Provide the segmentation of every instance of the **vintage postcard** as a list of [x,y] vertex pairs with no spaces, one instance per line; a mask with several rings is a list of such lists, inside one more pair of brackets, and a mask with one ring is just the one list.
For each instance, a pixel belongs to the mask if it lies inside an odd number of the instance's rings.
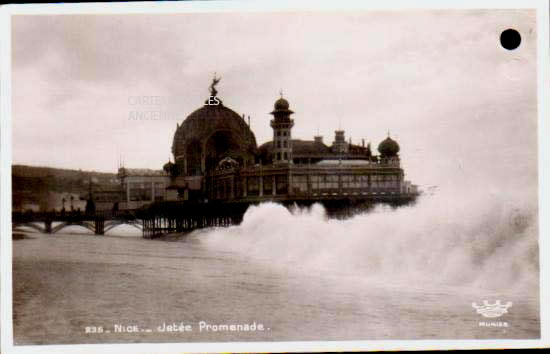
[[180,3],[17,5],[2,8],[2,183],[1,188],[2,266],[2,350],[6,353],[114,352],[325,351],[357,350],[544,347],[548,345],[548,243],[544,212],[548,213],[548,95],[548,1],[493,1],[433,3],[295,2],[192,2]]

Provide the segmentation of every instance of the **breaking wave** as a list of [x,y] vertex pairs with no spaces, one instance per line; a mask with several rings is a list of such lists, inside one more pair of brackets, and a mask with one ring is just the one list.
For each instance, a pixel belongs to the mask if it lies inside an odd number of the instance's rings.
[[460,196],[441,193],[420,197],[415,205],[395,209],[380,205],[369,212],[344,220],[328,219],[323,206],[316,204],[309,208],[295,208],[291,211],[276,203],[266,203],[249,208],[241,225],[228,228],[212,229],[200,232],[200,240],[208,247],[224,251],[229,251],[276,266],[321,273],[350,275],[364,278],[421,284],[426,282],[459,286],[468,285],[486,288],[524,289],[539,283],[537,194],[491,194]]

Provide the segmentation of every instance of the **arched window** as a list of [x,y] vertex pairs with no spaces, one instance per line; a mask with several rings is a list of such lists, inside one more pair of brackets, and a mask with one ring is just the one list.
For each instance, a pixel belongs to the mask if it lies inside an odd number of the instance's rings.
[[187,175],[198,175],[202,174],[202,148],[200,142],[196,140],[192,140],[194,141],[189,142],[186,148],[187,168]]
[[283,144],[286,149],[288,146],[287,139],[286,141],[285,139],[283,143],[285,144]]
[[277,148],[281,148],[281,141],[279,140],[277,140]]

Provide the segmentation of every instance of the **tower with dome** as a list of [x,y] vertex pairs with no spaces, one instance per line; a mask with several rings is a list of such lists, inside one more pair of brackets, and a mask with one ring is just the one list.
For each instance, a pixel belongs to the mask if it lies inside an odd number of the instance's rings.
[[270,123],[273,130],[273,157],[272,162],[275,164],[288,163],[292,163],[293,159],[292,154],[292,145],[291,132],[294,122],[290,117],[294,112],[289,109],[289,104],[287,100],[283,98],[282,91],[281,94],[281,98],[276,101],[274,105],[274,110],[269,114],[272,114],[274,118]]

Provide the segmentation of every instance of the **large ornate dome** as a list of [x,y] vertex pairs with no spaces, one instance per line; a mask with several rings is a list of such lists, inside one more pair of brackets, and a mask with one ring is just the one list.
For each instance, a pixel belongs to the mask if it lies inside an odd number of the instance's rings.
[[230,157],[242,164],[253,163],[257,151],[256,140],[254,135],[242,117],[222,104],[217,105],[205,105],[191,113],[176,130],[173,141],[172,150],[177,165],[186,170],[181,174],[190,175],[202,174],[214,168],[224,157]]
[[383,157],[389,157],[396,156],[398,153],[400,149],[399,144],[388,136],[385,140],[380,143],[378,147],[378,150]]

